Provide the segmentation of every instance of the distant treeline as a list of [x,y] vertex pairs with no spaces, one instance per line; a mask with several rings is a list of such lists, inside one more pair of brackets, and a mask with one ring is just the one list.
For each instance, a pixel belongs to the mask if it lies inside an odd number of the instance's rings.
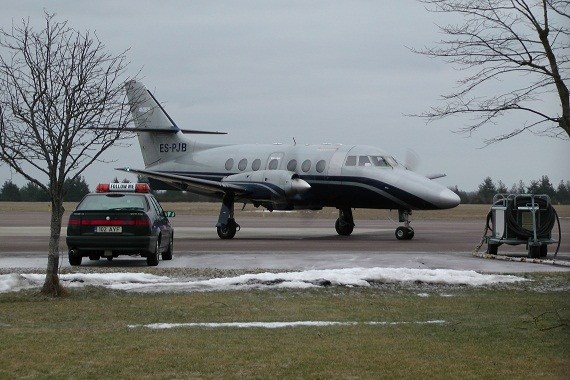
[[544,175],[540,180],[532,180],[529,185],[525,185],[523,181],[519,181],[518,184],[514,184],[509,188],[500,180],[495,184],[490,177],[485,178],[476,191],[466,192],[459,189],[456,187],[450,189],[461,197],[461,203],[466,204],[491,204],[494,195],[499,193],[504,194],[546,194],[551,198],[552,204],[570,204],[570,181],[560,181],[556,188],[551,183],[548,176]]
[[[509,188],[500,180],[496,183],[489,177],[485,178],[476,191],[468,192],[461,190],[456,186],[450,189],[458,194],[463,204],[491,204],[494,195],[498,193],[513,194],[547,194],[551,199],[553,204],[570,204],[570,181],[561,181],[555,188],[546,175],[539,180],[533,181],[527,186],[520,180],[518,184],[514,184]],[[50,195],[37,185],[30,182],[21,188],[8,180],[3,185],[0,191],[0,201],[23,202],[45,202],[50,201]],[[202,202],[219,201],[219,199],[199,195],[187,192],[173,190],[151,191],[160,202]],[[66,180],[64,184],[65,190],[64,200],[71,202],[80,200],[91,191],[83,176],[72,180]],[[139,178],[139,182],[149,182],[144,178]],[[116,177],[113,182],[120,182]],[[125,179],[121,182],[130,182]]]

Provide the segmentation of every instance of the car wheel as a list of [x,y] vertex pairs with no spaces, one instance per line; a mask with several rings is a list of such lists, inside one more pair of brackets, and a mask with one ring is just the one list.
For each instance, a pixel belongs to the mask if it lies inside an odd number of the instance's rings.
[[155,252],[149,252],[147,255],[147,265],[150,266],[157,266],[159,261],[159,254],[160,256],[159,249],[159,240],[158,238],[155,244],[154,251]]
[[173,254],[173,235],[171,235],[168,248],[166,249],[168,250],[163,253],[162,254],[162,259],[165,260],[172,260]]
[[82,260],[82,256],[69,253],[68,258],[70,265],[74,266],[78,266],[81,265]]

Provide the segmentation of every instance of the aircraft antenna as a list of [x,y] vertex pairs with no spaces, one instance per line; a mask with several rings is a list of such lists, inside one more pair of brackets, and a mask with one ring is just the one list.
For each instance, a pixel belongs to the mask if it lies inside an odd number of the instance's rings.
[[293,138],[294,145],[296,145],[296,141],[294,137]]

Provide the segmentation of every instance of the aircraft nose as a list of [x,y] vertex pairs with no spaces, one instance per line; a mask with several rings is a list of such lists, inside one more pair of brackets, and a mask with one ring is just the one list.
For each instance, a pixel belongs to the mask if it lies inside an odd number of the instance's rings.
[[453,208],[459,205],[460,203],[460,199],[458,195],[452,191],[448,189],[443,189],[439,194],[438,198],[437,199],[437,206],[443,209]]

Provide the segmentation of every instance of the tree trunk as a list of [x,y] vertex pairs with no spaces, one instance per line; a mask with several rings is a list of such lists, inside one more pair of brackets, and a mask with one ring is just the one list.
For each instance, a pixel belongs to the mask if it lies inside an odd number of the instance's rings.
[[48,261],[45,281],[41,293],[47,296],[55,297],[59,297],[65,294],[65,289],[61,286],[58,273],[59,269],[59,246],[63,214],[64,212],[63,201],[59,199],[52,199],[51,204],[52,208],[51,212],[50,231]]

